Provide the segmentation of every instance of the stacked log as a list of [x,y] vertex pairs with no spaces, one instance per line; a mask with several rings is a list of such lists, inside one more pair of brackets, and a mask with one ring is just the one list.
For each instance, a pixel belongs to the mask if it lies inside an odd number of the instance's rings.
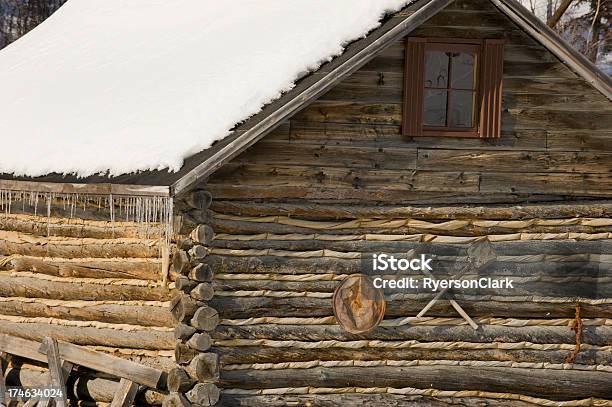
[[211,203],[211,197],[208,192],[201,190],[194,190],[176,203],[180,212],[177,224],[177,248],[172,261],[174,271],[178,274],[175,286],[179,291],[170,304],[170,311],[176,323],[174,334],[176,340],[175,359],[177,366],[169,372],[168,379],[169,394],[164,401],[164,406],[213,406],[219,401],[220,391],[215,384],[219,379],[219,355],[211,349],[213,343],[211,335],[219,323],[219,315],[216,309],[208,305],[214,296],[212,267],[205,263],[214,235],[213,229],[208,223],[208,208]]
[[[47,336],[130,360],[168,372],[175,366],[173,359],[175,341],[172,333],[175,322],[167,307],[174,296],[173,283],[163,281],[163,259],[160,248],[160,224],[147,224],[137,221],[112,221],[79,209],[79,218],[52,208],[51,213],[41,216],[25,213],[4,213],[0,215],[0,333],[40,341]],[[92,376],[79,370],[70,380],[71,399],[110,402],[119,383],[108,378]],[[9,385],[43,386],[49,382],[45,374],[21,362],[9,370],[7,381]],[[139,405],[162,404],[163,394],[147,390],[138,401]]]

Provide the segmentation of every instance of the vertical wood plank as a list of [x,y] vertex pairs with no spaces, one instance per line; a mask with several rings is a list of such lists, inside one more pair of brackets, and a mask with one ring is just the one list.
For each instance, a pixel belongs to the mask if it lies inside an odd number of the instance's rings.
[[120,383],[119,388],[115,394],[110,407],[128,407],[132,405],[136,396],[138,389],[138,384],[126,379],[121,379]]
[[[49,337],[44,337],[43,343],[46,347],[47,356],[50,376],[51,378],[51,386],[58,389],[62,389],[62,397],[54,399],[56,407],[66,407],[67,403],[66,396],[66,389],[64,375],[64,371],[60,357],[57,340]],[[50,404],[50,400],[44,400],[39,404],[45,407]]]

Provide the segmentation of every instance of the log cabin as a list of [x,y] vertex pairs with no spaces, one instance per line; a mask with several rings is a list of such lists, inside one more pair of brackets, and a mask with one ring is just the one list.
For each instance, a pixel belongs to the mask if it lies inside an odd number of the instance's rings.
[[[612,398],[612,81],[514,0],[417,0],[384,17],[379,26],[346,45],[342,53],[301,77],[294,87],[236,126],[225,138],[187,158],[179,171],[147,170],[116,176],[94,175],[83,178],[54,172],[36,177],[4,172],[0,178],[2,214],[0,221],[0,333],[38,341],[47,336],[160,368],[168,374],[162,398],[141,393],[138,403],[172,406],[452,406],[608,406]],[[517,282],[515,289],[459,290],[435,303],[424,317],[414,318],[434,296],[428,292],[386,292],[384,318],[375,329],[353,334],[338,324],[331,301],[335,290],[347,276],[363,272],[362,259],[374,253],[405,253],[426,243],[440,278],[465,262],[470,243],[489,240],[498,259],[478,275],[511,278]],[[40,385],[40,365],[21,360],[7,369],[7,382],[27,386]],[[86,401],[109,402],[93,382],[73,394]],[[455,301],[477,327],[473,329],[448,299]]]

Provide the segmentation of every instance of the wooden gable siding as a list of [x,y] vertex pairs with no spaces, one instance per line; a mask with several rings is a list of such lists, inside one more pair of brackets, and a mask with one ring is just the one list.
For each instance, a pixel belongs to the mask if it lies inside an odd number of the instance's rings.
[[612,103],[573,72],[485,0],[457,0],[410,35],[450,38],[505,38],[504,61],[502,136],[499,140],[490,140],[426,137],[402,140],[400,133],[403,91],[404,43],[399,41],[283,125],[273,133],[224,167],[209,180],[209,186],[216,198],[309,199],[324,201],[371,201],[389,203],[513,202],[588,197],[609,197],[612,193]]

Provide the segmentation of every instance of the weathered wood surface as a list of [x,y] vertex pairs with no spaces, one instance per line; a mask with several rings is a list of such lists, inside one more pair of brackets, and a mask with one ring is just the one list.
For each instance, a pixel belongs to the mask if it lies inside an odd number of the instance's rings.
[[[310,341],[332,340],[347,341],[361,340],[402,341],[414,340],[427,342],[433,340],[447,342],[459,341],[472,342],[528,342],[546,344],[575,344],[575,333],[566,326],[535,326],[513,327],[481,324],[482,329],[474,330],[468,325],[455,326],[451,325],[405,325],[397,327],[380,326],[369,332],[358,334],[353,334],[345,331],[337,325],[286,325],[260,324],[247,326],[219,326],[213,335],[214,340],[227,340],[235,338],[252,339],[264,339]],[[585,326],[583,333],[583,343],[601,346],[608,346],[612,339],[612,328],[608,326]],[[466,305],[465,310],[472,315]]]
[[[227,297],[216,297],[209,305],[219,310],[222,318],[249,318],[254,316],[303,317],[325,317],[333,315],[329,299],[256,297],[245,298]],[[471,317],[480,316],[542,318],[574,317],[574,303],[561,304],[553,303],[518,301],[511,301],[511,297],[504,301],[483,298],[479,301],[464,301],[460,295],[454,295],[456,299]],[[388,301],[386,309],[386,316],[393,317],[415,315],[423,308],[429,299],[422,298],[418,301]],[[587,305],[583,307],[583,316],[611,318],[612,314],[612,309],[609,304],[596,306]],[[454,310],[446,301],[435,305],[429,312],[430,316],[444,316],[455,315]]]
[[19,297],[42,298],[64,300],[134,300],[157,301],[169,301],[173,296],[173,292],[167,288],[161,287],[157,284],[141,284],[137,285],[131,284],[99,284],[69,279],[52,281],[41,279],[31,275],[18,273],[13,274],[0,272],[0,295],[6,297]]
[[194,388],[187,392],[186,396],[188,400],[196,405],[207,407],[216,405],[220,397],[220,390],[214,384],[208,383],[198,383]]
[[125,379],[121,379],[119,384],[119,388],[116,393],[111,403],[110,407],[130,407],[134,401],[139,388],[137,384],[131,381]]
[[[259,388],[263,385],[273,387],[280,383],[287,387],[311,386],[316,387],[371,387],[374,377],[377,387],[404,387],[427,388],[436,382],[436,387],[451,390],[481,390],[516,393],[562,400],[591,397],[608,397],[612,392],[612,381],[609,373],[572,370],[560,370],[480,367],[476,369],[456,366],[420,366],[416,367],[400,367],[328,368],[222,371],[220,384],[226,387]],[[563,387],[557,384],[564,383]]]
[[[73,374],[69,381],[70,385],[69,391],[76,395],[77,399],[82,400],[94,400],[101,403],[110,403],[119,388],[119,382],[107,378],[97,377],[93,375],[79,375]],[[48,386],[49,380],[49,376],[47,372],[22,368],[11,368],[7,374],[7,384],[11,386],[38,387],[43,387]],[[147,389],[137,397],[137,403],[147,405],[161,405],[163,400],[163,394]]]
[[[63,371],[59,348],[57,340],[49,337],[43,338],[43,348],[40,352],[46,352],[47,356],[47,361],[49,369],[51,387],[64,390],[66,383],[66,378]],[[67,403],[66,393],[62,392],[62,397],[56,398],[54,401],[56,407],[65,407]],[[50,400],[45,400],[38,404],[42,407],[46,407],[50,404]]]
[[147,226],[143,225],[139,225],[131,222],[117,222],[113,223],[109,221],[94,221],[75,218],[71,219],[50,217],[52,218],[28,215],[10,214],[2,214],[0,217],[0,230],[24,233],[45,237],[50,236],[59,236],[75,238],[88,238],[103,239],[126,238],[138,238],[147,239],[159,234],[159,225],[151,224]]
[[0,324],[0,333],[37,341],[41,341],[46,335],[67,342],[80,345],[91,345],[138,349],[161,350],[167,350],[174,349],[174,340],[172,332],[161,331],[150,329],[135,330],[131,331],[108,328],[96,328],[92,327],[56,325],[36,322],[22,323],[3,320]]
[[[210,189],[215,198],[242,199],[262,198],[277,199],[301,198],[322,200],[369,201],[390,203],[416,202],[418,190],[422,204],[439,200],[433,193],[452,190],[456,195],[455,203],[488,202],[492,197],[507,194],[507,198],[495,198],[499,202],[511,202],[511,195],[528,194],[534,200],[561,195],[577,197],[609,197],[610,176],[605,154],[610,152],[612,113],[610,102],[489,4],[474,0],[467,8],[452,5],[415,30],[410,35],[450,38],[505,38],[502,137],[497,141],[425,137],[406,141],[401,139],[399,129],[402,113],[404,54],[403,41],[397,42],[289,120],[289,126],[283,126],[257,145],[240,156],[210,179]],[[351,171],[337,171],[341,167],[348,167]],[[457,195],[462,192],[471,192],[463,197]]]
[[0,231],[0,254],[11,255],[17,254],[22,255],[42,257],[83,258],[158,258],[159,239],[136,239],[132,238],[102,239],[55,237],[44,237],[29,235],[11,231]]
[[0,302],[0,314],[27,317],[48,317],[68,320],[85,321],[96,321],[109,323],[148,326],[173,327],[174,322],[169,311],[164,306],[156,306],[121,304],[100,304],[96,303],[88,304],[82,300],[75,304],[68,302],[63,305],[61,301],[54,301],[46,303],[44,301],[30,302],[21,298],[8,298]]
[[[341,348],[301,349],[293,347],[235,346],[218,346],[216,350],[220,356],[222,370],[224,365],[237,364],[300,362],[316,360],[326,361],[349,360],[480,360],[490,360],[537,363],[562,363],[569,353],[569,350],[533,350],[529,349],[513,350],[498,349],[468,350],[459,348],[450,350],[436,349],[389,349],[381,348],[345,349]],[[612,356],[610,352],[595,350],[582,350],[577,356],[575,363],[586,365],[612,365]],[[458,336],[455,340],[461,340]]]
[[24,271],[64,277],[99,278],[121,278],[160,281],[161,263],[158,259],[102,259],[98,258],[78,259],[52,258],[44,258],[28,256],[13,256],[9,263],[11,268],[17,271]]
[[432,207],[410,206],[380,206],[324,204],[308,202],[295,203],[281,202],[263,202],[220,200],[215,200],[210,208],[216,212],[227,214],[247,216],[288,216],[306,219],[319,220],[330,220],[370,218],[392,219],[397,218],[431,220],[472,219],[507,220],[530,219],[538,218],[547,219],[558,219],[580,217],[612,217],[612,202],[589,203],[585,202],[567,202],[556,204],[531,204],[520,206],[437,206]]
[[[222,405],[241,407],[284,407],[288,405],[299,407],[341,407],[357,405],[384,407],[419,407],[425,405],[432,407],[449,407],[453,406],[476,407],[483,407],[483,398],[454,397],[450,398],[415,396],[408,396],[388,394],[337,394],[331,395],[327,394],[307,395],[270,395],[260,396],[229,394],[222,393],[220,401]],[[486,399],[486,405],[492,407],[534,407],[533,404],[516,400]]]

